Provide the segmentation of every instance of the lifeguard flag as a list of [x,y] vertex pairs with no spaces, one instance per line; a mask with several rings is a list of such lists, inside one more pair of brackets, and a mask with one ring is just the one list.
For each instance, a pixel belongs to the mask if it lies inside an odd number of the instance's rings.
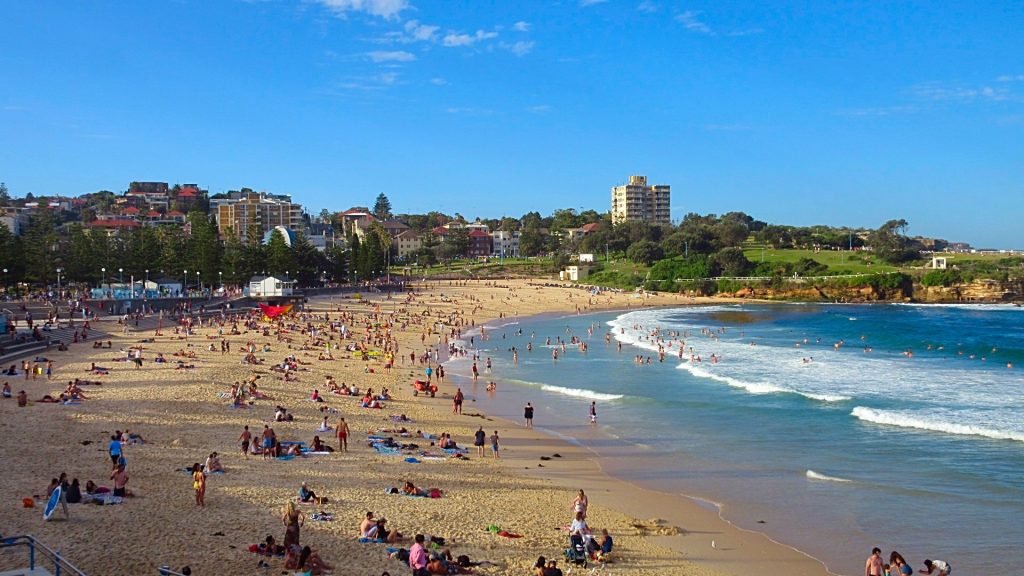
[[266,318],[272,319],[283,314],[290,312],[293,306],[292,304],[281,306],[275,306],[259,303],[259,306]]

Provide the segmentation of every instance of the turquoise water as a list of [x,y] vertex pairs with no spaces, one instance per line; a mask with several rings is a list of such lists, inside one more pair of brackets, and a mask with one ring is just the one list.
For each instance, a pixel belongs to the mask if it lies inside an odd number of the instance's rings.
[[[537,406],[536,427],[587,446],[600,456],[608,473],[668,493],[695,496],[719,503],[726,518],[822,559],[834,572],[858,575],[872,546],[899,551],[918,569],[926,557],[947,560],[962,574],[1017,575],[1024,535],[1024,330],[1024,309],[1012,306],[817,305],[781,304],[676,308],[562,317],[540,317],[489,327],[487,339],[473,338],[480,359],[491,356],[494,367],[475,387],[463,381],[478,409],[519,420],[526,400]],[[600,422],[590,427],[587,414],[590,402],[595,400]],[[451,362],[452,372],[468,373],[468,359]],[[558,345],[576,336],[589,346],[585,353],[573,344]],[[488,379],[498,382],[498,394],[483,392]],[[511,347],[519,349],[518,365],[512,365]],[[686,344],[682,360],[678,354],[680,339]]]

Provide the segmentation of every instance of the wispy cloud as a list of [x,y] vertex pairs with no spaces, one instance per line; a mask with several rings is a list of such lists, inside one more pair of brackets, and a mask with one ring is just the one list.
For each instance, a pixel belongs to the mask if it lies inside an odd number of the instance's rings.
[[1009,90],[1002,87],[994,88],[990,86],[972,87],[967,87],[936,82],[928,82],[913,86],[910,91],[917,97],[925,100],[953,102],[971,102],[981,100],[999,101],[1008,99],[1010,95]]
[[1002,75],[996,78],[996,81],[1001,82],[1005,82],[1024,81],[1024,74],[1020,74],[1016,75]]
[[580,6],[587,7],[607,2],[607,0],[580,0]]
[[345,18],[349,12],[364,12],[371,15],[389,19],[398,17],[399,13],[410,7],[407,0],[315,0],[340,18]]
[[531,28],[531,24],[527,22],[523,21],[519,21],[512,25],[512,29],[519,32],[529,32]]
[[492,39],[498,36],[498,32],[488,32],[481,30],[477,30],[475,34],[471,34],[450,32],[443,37],[442,42],[443,46],[452,47],[469,46],[485,40]]
[[907,105],[895,105],[893,106],[868,107],[839,110],[836,114],[841,116],[858,117],[884,117],[915,113],[919,111],[919,107]]
[[659,11],[659,6],[650,0],[643,0],[637,7],[638,11],[646,13],[654,13]]
[[402,51],[372,51],[366,53],[366,56],[376,63],[389,62],[410,62],[416,60],[416,56],[410,52]]
[[701,12],[697,11],[686,11],[675,16],[675,20],[684,26],[688,30],[697,33],[708,35],[714,35],[713,30],[699,18]]
[[503,42],[499,43],[499,47],[512,53],[518,56],[523,56],[531,52],[535,44],[533,41],[518,41],[513,43],[509,43]]
[[445,111],[450,114],[456,114],[480,116],[492,115],[494,110],[471,107],[449,107]]
[[372,91],[381,90],[395,85],[399,83],[399,74],[392,72],[387,72],[374,75],[350,77],[339,82],[333,86],[340,91]]
[[404,23],[402,31],[392,31],[385,33],[383,37],[376,41],[380,43],[401,43],[405,44],[421,42],[431,42],[436,41],[440,26],[424,24],[416,20],[409,20]]
[[437,86],[444,86],[449,84],[448,81],[442,78],[431,78],[430,81],[431,84]]
[[535,114],[542,114],[551,111],[551,106],[546,104],[537,105],[531,106],[526,108],[527,112]]

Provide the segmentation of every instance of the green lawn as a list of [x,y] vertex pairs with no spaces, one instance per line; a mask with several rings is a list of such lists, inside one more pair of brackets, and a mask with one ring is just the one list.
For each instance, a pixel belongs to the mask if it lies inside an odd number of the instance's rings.
[[831,273],[839,274],[846,273],[884,273],[900,270],[895,266],[876,262],[873,254],[869,252],[842,250],[844,251],[824,250],[819,251],[811,250],[789,249],[780,250],[768,248],[753,247],[749,245],[744,248],[744,253],[748,260],[755,263],[766,262],[794,263],[804,258],[809,258],[829,267]]

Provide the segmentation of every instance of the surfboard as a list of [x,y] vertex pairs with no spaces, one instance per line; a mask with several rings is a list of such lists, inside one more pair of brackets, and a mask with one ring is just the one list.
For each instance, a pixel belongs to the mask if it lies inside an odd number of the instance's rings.
[[49,520],[53,513],[54,513],[60,502],[62,492],[62,488],[58,485],[53,491],[43,512],[43,516],[44,520]]

